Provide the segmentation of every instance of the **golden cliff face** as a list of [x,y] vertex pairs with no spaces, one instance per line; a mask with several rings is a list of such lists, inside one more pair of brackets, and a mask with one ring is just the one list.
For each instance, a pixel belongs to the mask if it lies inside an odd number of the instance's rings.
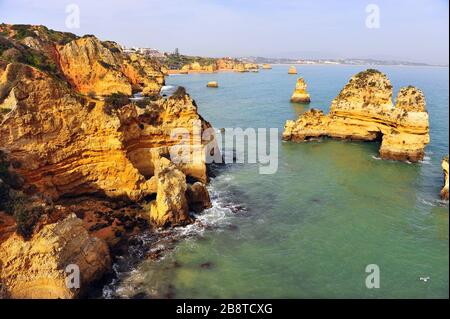
[[85,94],[91,93],[96,95],[103,96],[118,92],[129,95],[137,91],[143,91],[143,95],[153,95],[159,93],[159,88],[164,82],[161,72],[156,65],[153,65],[144,58],[135,54],[129,57],[123,54],[119,46],[111,42],[102,42],[92,36],[88,36],[70,42],[63,46],[58,46],[59,63],[62,71],[68,80],[78,92]]
[[[82,221],[72,214],[60,221],[45,226],[29,240],[25,240],[16,234],[11,235],[7,240],[0,244],[0,286],[2,286],[5,298],[42,298],[46,299],[55,298],[62,298],[67,299],[77,297],[90,282],[100,279],[104,272],[111,268],[111,260],[108,247],[105,242],[97,238],[89,236],[87,231],[83,228]],[[77,265],[80,276],[79,287],[67,285],[66,280],[72,272],[72,265]]]
[[[30,36],[15,40],[15,28],[9,25],[10,39],[0,35],[0,44],[6,44],[6,50],[0,52],[0,154],[7,154],[9,166],[0,165],[0,174],[8,172],[20,175],[20,184],[13,192],[29,198],[39,197],[64,206],[68,197],[74,199],[88,197],[94,208],[102,200],[124,203],[138,203],[144,210],[148,198],[157,198],[148,206],[147,217],[156,226],[182,225],[192,221],[189,213],[211,207],[205,184],[207,180],[205,158],[206,147],[210,140],[202,141],[202,133],[211,126],[199,115],[194,101],[180,88],[172,97],[163,98],[158,95],[164,82],[164,75],[158,63],[138,55],[124,55],[115,43],[100,41],[92,36],[82,37],[68,36],[43,28],[29,26]],[[66,214],[56,215],[41,229],[31,226],[27,240],[14,233],[16,216],[7,216],[3,201],[0,206],[0,246],[0,292],[12,298],[74,298],[81,292],[68,291],[64,285],[63,268],[70,261],[77,263],[84,274],[82,291],[89,282],[99,278],[109,266],[110,257],[107,245],[86,232],[87,225],[75,217],[65,220]],[[192,146],[186,154],[178,154],[179,136],[173,132],[181,128]],[[11,186],[0,179],[0,198],[6,198]],[[129,95],[137,90],[150,97],[137,101],[130,100]],[[30,63],[19,63],[26,57],[35,56]],[[191,186],[186,180],[197,181]],[[55,37],[65,39],[56,42]],[[45,208],[51,211],[53,204]],[[52,213],[46,211],[42,216]]]
[[415,162],[423,159],[425,146],[429,141],[429,131],[428,114],[425,108],[425,99],[423,94],[419,89],[410,86],[399,90],[395,107],[392,102],[392,87],[387,77],[382,73],[376,70],[367,70],[354,75],[337,97],[333,100],[329,115],[324,115],[323,111],[311,110],[300,116],[297,121],[286,121],[283,140],[304,141],[309,139],[327,136],[335,138],[372,141],[381,139],[380,155],[383,159],[404,160]]

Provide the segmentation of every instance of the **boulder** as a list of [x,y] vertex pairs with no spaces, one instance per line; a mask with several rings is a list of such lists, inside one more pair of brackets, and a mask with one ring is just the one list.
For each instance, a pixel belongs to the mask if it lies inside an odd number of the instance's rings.
[[201,212],[205,209],[211,208],[212,206],[210,198],[208,191],[203,183],[197,182],[191,185],[188,185],[187,192],[186,194],[190,210],[192,210],[197,213]]

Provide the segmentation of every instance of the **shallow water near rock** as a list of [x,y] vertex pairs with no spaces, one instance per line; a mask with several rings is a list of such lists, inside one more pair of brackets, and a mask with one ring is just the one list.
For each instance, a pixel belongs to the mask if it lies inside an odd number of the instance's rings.
[[[394,87],[394,97],[401,86],[415,85],[424,91],[430,116],[431,138],[424,161],[416,164],[378,160],[378,143],[348,142],[329,140],[300,144],[278,141],[279,161],[277,174],[260,175],[256,164],[228,165],[217,170],[209,186],[214,206],[198,217],[201,222],[176,231],[196,234],[183,239],[160,260],[143,259],[132,271],[122,273],[118,282],[104,288],[104,297],[137,298],[150,297],[173,298],[448,298],[449,268],[449,232],[448,203],[438,199],[443,179],[440,161],[448,152],[448,68],[420,67],[379,67],[390,79]],[[312,107],[328,111],[331,102],[352,75],[367,68],[362,66],[297,66],[298,75],[287,75],[289,66],[274,66],[272,70],[262,70],[258,73],[229,73],[178,75],[167,77],[167,85],[183,85],[198,104],[200,113],[216,128],[229,127],[278,127],[280,138],[285,120],[292,119]],[[305,78],[312,101],[310,105],[291,104],[289,100],[299,75]],[[380,269],[380,289],[367,289],[365,267],[376,263]],[[219,81],[219,88],[213,90],[205,88],[208,81]],[[420,277],[431,277],[427,282],[421,281]]]

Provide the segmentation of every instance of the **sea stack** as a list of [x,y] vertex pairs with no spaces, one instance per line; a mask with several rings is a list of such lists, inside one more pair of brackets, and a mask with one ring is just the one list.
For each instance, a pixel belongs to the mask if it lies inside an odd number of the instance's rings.
[[272,69],[271,65],[266,63],[262,65],[262,68],[265,69]]
[[207,87],[214,88],[218,88],[218,86],[219,86],[217,81],[211,81],[207,83]]
[[290,101],[296,103],[310,103],[310,96],[307,92],[307,86],[303,78],[301,76],[297,81],[295,89]]
[[444,175],[444,185],[440,193],[441,197],[441,199],[445,200],[449,200],[449,169],[448,154],[442,161],[442,167]]
[[329,114],[325,115],[322,111],[313,109],[301,115],[297,121],[286,121],[283,140],[290,140],[299,142],[325,136],[342,139],[373,141],[381,141],[380,154],[381,158],[414,162],[424,159],[424,147],[429,143],[429,120],[425,105],[425,98],[422,91],[412,86],[401,88],[398,94],[395,107],[392,101],[393,90],[390,82],[386,75],[377,70],[369,69],[353,76],[337,97],[333,100]]
[[297,74],[297,71],[295,66],[290,66],[289,71],[288,69],[288,74],[292,74],[293,75]]

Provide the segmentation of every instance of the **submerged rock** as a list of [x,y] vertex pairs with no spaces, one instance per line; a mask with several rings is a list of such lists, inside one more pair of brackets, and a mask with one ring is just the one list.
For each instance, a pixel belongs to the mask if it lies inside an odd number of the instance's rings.
[[423,159],[425,146],[429,143],[429,127],[428,114],[426,110],[424,96],[421,90],[411,86],[400,89],[395,107],[392,102],[392,86],[387,76],[376,70],[370,69],[353,76],[344,88],[333,101],[328,116],[319,110],[310,110],[299,117],[297,121],[287,121],[284,128],[283,139],[300,142],[315,138],[326,136],[343,139],[372,141],[381,140],[380,154],[383,159],[404,160],[415,162]]
[[442,167],[444,175],[444,185],[440,193],[442,199],[445,200],[449,200],[449,167],[448,156],[446,156],[442,161]]
[[[74,298],[86,291],[92,281],[100,279],[106,271],[110,270],[111,260],[108,248],[105,242],[100,239],[89,236],[83,225],[82,221],[73,214],[56,223],[47,225],[27,241],[15,233],[0,245],[0,272],[1,284],[8,298]],[[80,276],[80,288],[71,288],[66,283],[66,279],[72,272],[71,268],[65,268],[71,265],[78,267]]]
[[297,81],[294,93],[293,94],[290,101],[296,103],[310,103],[310,96],[308,92],[307,94],[307,87],[306,83],[302,77],[299,77]]

